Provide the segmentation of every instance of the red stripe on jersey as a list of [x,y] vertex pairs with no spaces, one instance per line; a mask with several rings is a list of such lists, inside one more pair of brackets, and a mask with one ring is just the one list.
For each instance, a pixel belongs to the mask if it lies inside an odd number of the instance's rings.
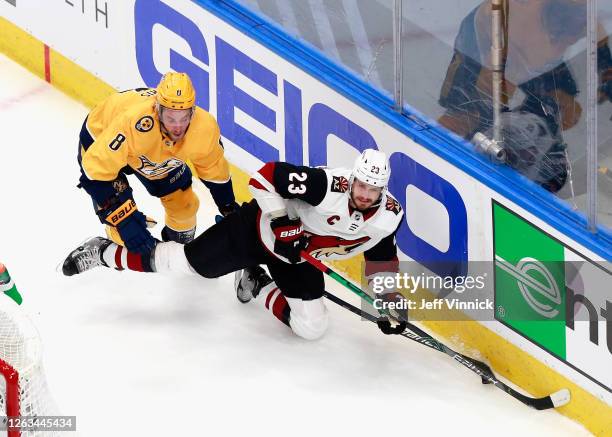
[[364,221],[365,221],[372,217],[378,210],[379,206],[378,206],[368,209],[364,214]]
[[275,287],[269,292],[266,298],[265,305],[266,309],[270,309],[269,308],[270,301],[272,297],[278,289],[278,287]]
[[49,46],[45,44],[44,47],[44,62],[45,76],[45,80],[50,83],[51,83],[51,75],[50,54],[50,50]]
[[115,252],[115,262],[117,269],[122,270],[123,270],[123,267],[121,261],[121,254],[122,256],[123,247],[121,246],[117,246],[117,248]]
[[274,178],[273,174],[274,174],[275,163],[273,162],[268,162],[257,172],[261,175],[270,183],[274,186]]
[[128,251],[127,256],[127,266],[129,270],[144,272],[142,261],[142,255],[138,254],[132,253]]
[[255,188],[267,191],[269,191],[268,189],[263,186],[260,182],[253,178],[252,177],[249,181],[249,185]]
[[279,294],[275,301],[273,305],[272,312],[274,316],[283,322],[288,324],[288,320],[285,320],[286,317],[284,315],[285,310],[288,305],[289,304],[281,292]]

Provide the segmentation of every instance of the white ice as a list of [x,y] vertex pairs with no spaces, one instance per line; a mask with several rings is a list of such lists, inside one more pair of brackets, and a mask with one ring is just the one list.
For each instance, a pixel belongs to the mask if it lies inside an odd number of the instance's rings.
[[[230,275],[217,280],[110,271],[102,268],[69,279],[54,271],[57,264],[86,237],[104,233],[85,192],[76,188],[78,173],[76,158],[78,134],[87,109],[8,59],[0,55],[0,127],[0,260],[6,264],[25,300],[23,307],[32,317],[42,336],[47,380],[63,414],[76,416],[79,436],[257,435],[290,437],[322,435],[370,436],[374,435],[571,436],[589,435],[583,428],[554,411],[535,412],[492,386],[482,386],[478,377],[444,355],[400,337],[385,337],[371,324],[328,302],[332,323],[323,340],[305,342],[255,304],[241,305],[235,298]],[[138,182],[133,181],[139,208],[163,222],[163,213],[158,201],[148,196]],[[214,207],[198,182],[202,202],[199,231],[211,224]],[[358,303],[345,291],[329,284],[342,298]]]

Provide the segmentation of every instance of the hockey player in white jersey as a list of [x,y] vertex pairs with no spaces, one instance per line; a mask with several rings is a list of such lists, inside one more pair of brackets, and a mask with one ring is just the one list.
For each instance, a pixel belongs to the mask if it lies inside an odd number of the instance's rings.
[[[377,273],[367,267],[368,261],[385,262],[383,271],[397,270],[397,249],[394,236],[404,215],[400,204],[386,189],[391,174],[388,161],[384,152],[368,149],[357,158],[353,169],[314,168],[279,162],[267,163],[250,179],[249,186],[254,198],[186,245],[170,242],[158,243],[150,258],[130,252],[110,241],[100,237],[92,238],[70,253],[63,265],[63,274],[70,276],[101,265],[121,270],[125,268],[139,271],[196,273],[211,279],[236,271],[235,285],[238,299],[245,304],[253,298],[302,338],[317,339],[323,335],[328,325],[328,314],[323,300],[324,280],[321,272],[300,258],[302,249],[321,260],[345,259],[363,252],[366,260],[366,274]],[[381,263],[371,263],[376,270],[381,270]],[[260,265],[267,265],[269,276]],[[381,325],[383,332],[390,333]]]

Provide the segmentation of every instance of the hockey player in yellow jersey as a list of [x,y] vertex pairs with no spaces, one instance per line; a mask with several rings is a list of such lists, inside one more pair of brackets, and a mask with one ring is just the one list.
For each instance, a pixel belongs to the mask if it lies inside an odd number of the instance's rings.
[[157,88],[139,88],[112,95],[92,110],[84,122],[81,130],[78,158],[81,170],[80,185],[92,197],[96,213],[106,226],[109,237],[137,253],[146,254],[155,246],[155,240],[148,229],[145,215],[137,209],[126,175],[134,174],[152,196],[159,197],[165,210],[165,225],[161,233],[163,241],[189,242],[194,238],[199,201],[192,189],[192,172],[186,162],[190,160],[197,175],[209,189],[221,214],[226,215],[234,211],[236,207],[228,164],[225,158],[218,125],[213,116],[195,105],[195,91],[188,74],[171,72],[163,76]]

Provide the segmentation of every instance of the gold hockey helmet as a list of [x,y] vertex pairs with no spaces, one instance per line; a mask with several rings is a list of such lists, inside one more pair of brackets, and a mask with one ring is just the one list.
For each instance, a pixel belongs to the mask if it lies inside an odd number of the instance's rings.
[[157,88],[157,103],[163,107],[173,109],[189,109],[195,107],[195,90],[189,77],[186,73],[170,72],[163,76]]

